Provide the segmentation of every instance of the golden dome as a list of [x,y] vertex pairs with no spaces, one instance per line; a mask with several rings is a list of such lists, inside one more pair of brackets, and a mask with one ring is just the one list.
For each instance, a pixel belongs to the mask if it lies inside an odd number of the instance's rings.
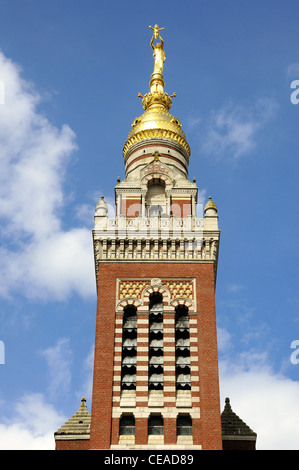
[[167,93],[161,92],[152,92],[145,95],[142,101],[145,112],[139,117],[134,119],[132,125],[132,129],[128,136],[123,152],[124,156],[131,147],[136,143],[149,138],[163,138],[171,140],[181,145],[189,156],[190,154],[190,148],[186,140],[185,134],[182,129],[179,119],[170,114],[169,111],[172,103],[172,99]]
[[[148,139],[162,138],[174,141],[182,147],[189,157],[190,155],[190,149],[178,118],[169,113],[172,103],[172,98],[175,94],[169,96],[164,90],[163,66],[165,59],[165,54],[163,48],[164,43],[161,37],[158,33],[160,30],[156,24],[155,28],[156,34],[152,37],[151,45],[154,51],[155,64],[154,71],[151,76],[150,83],[150,92],[143,96],[139,92],[138,96],[142,98],[143,107],[145,111],[140,117],[135,118],[132,124],[132,129],[129,134],[123,149],[123,154],[124,158],[130,148],[135,144]],[[153,39],[159,37],[161,42],[154,46]],[[163,51],[162,57],[160,52]]]

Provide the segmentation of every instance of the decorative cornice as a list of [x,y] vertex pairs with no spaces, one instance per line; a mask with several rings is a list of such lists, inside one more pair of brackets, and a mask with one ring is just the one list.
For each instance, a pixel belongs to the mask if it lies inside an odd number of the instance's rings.
[[[171,155],[167,154],[161,154],[161,157],[166,159],[173,164],[173,162],[175,162],[180,165],[182,166],[186,173],[187,174],[188,173],[188,169],[186,165],[182,161],[175,157]],[[143,155],[145,154],[139,156],[134,158],[126,167],[126,171],[128,175],[132,170],[129,171],[130,167],[134,164],[141,160],[143,162],[145,158],[148,158],[152,155],[150,154]]]
[[123,150],[123,154],[124,158],[130,148],[135,144],[142,141],[149,139],[162,138],[171,140],[179,144],[186,152],[189,157],[190,155],[190,149],[189,145],[185,139],[180,135],[171,130],[158,128],[156,129],[149,129],[143,130],[139,132],[128,138],[124,146]]
[[[143,142],[142,140],[135,143],[127,152],[125,156],[125,164],[128,160],[128,158],[132,156],[135,151],[140,151],[143,149],[155,148],[155,149],[160,151],[162,157],[166,155],[168,158],[169,154],[164,153],[161,149],[165,148],[169,150],[169,143],[173,149],[178,152],[184,157],[187,162],[189,161],[189,156],[185,150],[176,142],[164,139],[158,138],[157,139],[151,138],[150,141]],[[147,154],[139,154],[141,155],[147,156]]]

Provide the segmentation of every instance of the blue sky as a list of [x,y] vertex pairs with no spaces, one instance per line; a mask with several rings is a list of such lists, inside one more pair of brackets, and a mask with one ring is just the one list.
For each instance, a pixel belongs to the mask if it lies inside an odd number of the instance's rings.
[[117,176],[124,177],[122,149],[134,118],[143,112],[137,93],[147,93],[153,65],[149,25],[163,25],[166,57],[164,76],[168,94],[177,93],[171,112],[182,122],[191,150],[189,178],[195,176],[204,202],[210,194],[218,207],[221,236],[216,296],[219,352],[221,409],[226,396],[230,397],[233,410],[258,434],[257,448],[262,449],[299,449],[299,364],[291,360],[291,343],[299,338],[298,249],[298,140],[299,106],[291,102],[291,81],[299,80],[298,25],[299,2],[290,0],[163,1],[155,2],[82,0],[0,0],[0,35],[0,341],[6,352],[0,368],[0,449],[50,449],[54,447],[53,432],[79,408],[81,396],[85,395],[90,410],[96,301],[91,231],[95,206],[102,194],[112,204]]

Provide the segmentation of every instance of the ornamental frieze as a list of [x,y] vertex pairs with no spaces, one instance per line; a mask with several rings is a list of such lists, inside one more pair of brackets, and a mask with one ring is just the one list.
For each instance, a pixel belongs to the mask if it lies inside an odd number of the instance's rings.
[[[132,298],[141,299],[143,291],[148,287],[157,285],[157,281],[159,281],[159,285],[168,289],[169,293],[170,291],[171,300],[178,298],[185,298],[190,300],[194,300],[194,285],[193,280],[181,280],[173,279],[169,280],[165,279],[158,280],[154,279],[151,281],[150,279],[146,280],[131,280],[120,280],[118,288],[119,300],[122,300],[128,298]],[[156,281],[156,283],[152,281]]]

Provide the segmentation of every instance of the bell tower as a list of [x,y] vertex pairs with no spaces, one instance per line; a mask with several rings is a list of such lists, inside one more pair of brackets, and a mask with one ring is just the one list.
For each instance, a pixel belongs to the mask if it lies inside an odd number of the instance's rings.
[[221,420],[219,389],[215,302],[215,290],[220,232],[218,228],[217,208],[210,197],[204,208],[199,202],[196,180],[190,181],[188,177],[190,150],[180,120],[170,113],[175,94],[169,95],[164,91],[165,86],[163,72],[165,59],[164,42],[161,36],[161,28],[155,25],[150,43],[154,58],[154,69],[149,82],[150,92],[138,96],[142,99],[143,113],[134,119],[123,149],[125,176],[123,182],[118,177],[115,189],[115,217],[108,216],[108,207],[103,197],[96,207],[93,237],[97,292],[97,305],[93,387],[89,442],[88,449],[222,449]]
[[165,58],[164,43],[156,24],[150,44],[153,50],[154,70],[150,78],[150,92],[141,97],[144,112],[133,120],[130,132],[123,148],[125,180],[118,179],[115,189],[116,216],[109,219],[105,202],[101,200],[96,209],[93,235],[98,296],[90,443],[90,449],[134,449],[161,448],[220,449],[222,445],[219,395],[215,308],[215,288],[219,240],[217,207],[210,198],[202,212],[198,200],[198,190],[195,179],[191,183],[188,178],[190,151],[180,120],[170,113],[173,96],[166,94],[163,72]]

